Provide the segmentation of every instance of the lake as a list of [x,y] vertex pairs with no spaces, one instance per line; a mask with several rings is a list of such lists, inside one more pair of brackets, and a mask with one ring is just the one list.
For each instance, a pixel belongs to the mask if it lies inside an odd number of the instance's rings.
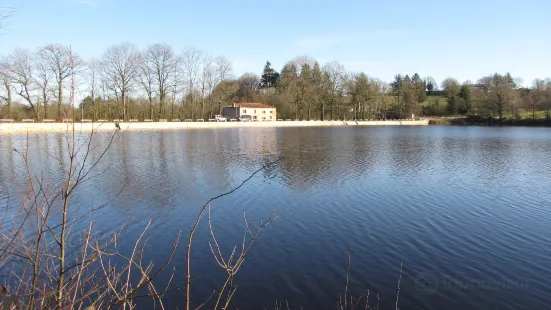
[[[334,309],[340,293],[344,292],[349,243],[351,250],[348,295],[359,296],[371,292],[370,305],[376,305],[375,295],[379,293],[381,309],[394,309],[401,261],[403,265],[400,295],[400,309],[545,309],[551,302],[549,273],[551,269],[551,130],[546,128],[424,127],[245,128],[207,130],[120,132],[97,170],[106,172],[82,186],[73,197],[73,205],[85,207],[111,202],[109,206],[93,214],[97,229],[111,234],[127,223],[125,246],[129,247],[151,217],[151,238],[147,258],[160,263],[169,252],[178,233],[182,229],[182,241],[172,262],[176,269],[176,282],[185,282],[185,239],[202,205],[211,197],[235,188],[261,166],[283,157],[281,161],[257,174],[239,190],[212,203],[213,228],[227,256],[233,245],[240,245],[244,231],[243,212],[247,214],[251,227],[275,213],[280,217],[262,232],[257,244],[235,280],[239,286],[232,308],[249,309],[274,309],[275,300],[287,301],[293,309]],[[52,185],[63,178],[57,158],[66,154],[62,135],[0,135],[0,205],[18,203],[17,192],[24,182],[24,169],[21,158],[13,149],[24,150],[27,142],[32,171],[42,172]],[[194,305],[220,286],[224,272],[212,256],[207,222],[203,221],[194,240],[192,259]],[[182,290],[170,294],[167,299],[170,310],[185,304]],[[95,139],[104,146],[111,134],[99,133]]]

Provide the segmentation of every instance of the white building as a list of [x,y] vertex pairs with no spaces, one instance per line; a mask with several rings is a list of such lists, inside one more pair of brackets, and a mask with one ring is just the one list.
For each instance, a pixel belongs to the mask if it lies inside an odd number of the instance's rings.
[[244,116],[249,115],[251,120],[256,121],[277,121],[276,112],[276,108],[266,104],[260,103],[249,103],[243,102],[241,103],[234,103],[229,107],[225,107],[223,110],[223,115],[228,118],[233,119],[240,119]]

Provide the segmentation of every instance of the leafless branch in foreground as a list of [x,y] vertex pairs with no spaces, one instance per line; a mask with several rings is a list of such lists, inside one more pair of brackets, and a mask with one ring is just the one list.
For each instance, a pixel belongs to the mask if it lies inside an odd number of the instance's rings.
[[281,161],[284,157],[281,157],[276,160],[265,165],[255,171],[246,179],[239,185],[229,191],[214,197],[213,197],[206,202],[201,209],[196,219],[195,223],[190,232],[187,247],[187,253],[186,260],[187,258],[186,273],[186,310],[190,310],[190,292],[192,279],[191,274],[191,248],[194,235],[205,211],[210,207],[210,203],[225,196],[230,195],[241,188],[257,174],[262,171],[276,164]]

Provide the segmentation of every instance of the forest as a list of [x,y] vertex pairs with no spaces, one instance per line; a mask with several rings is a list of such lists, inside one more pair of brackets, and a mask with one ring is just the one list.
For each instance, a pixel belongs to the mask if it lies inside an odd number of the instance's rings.
[[205,119],[214,114],[220,114],[224,106],[237,102],[260,102],[278,107],[278,118],[301,120],[385,119],[420,117],[473,116],[500,119],[549,119],[551,115],[551,78],[537,79],[528,87],[523,86],[522,80],[507,73],[491,73],[474,81],[459,81],[451,77],[437,83],[434,78],[416,73],[398,73],[392,81],[383,81],[364,72],[356,72],[351,68],[346,69],[337,61],[321,64],[310,56],[299,56],[289,61],[278,72],[269,61],[256,73],[251,72],[235,76],[231,60],[223,56],[215,57],[197,48],[189,47],[178,53],[169,44],[153,44],[142,50],[128,42],[109,47],[99,58],[84,60],[67,45],[52,44],[34,50],[17,49],[0,59],[0,119],[76,119],[105,120]]

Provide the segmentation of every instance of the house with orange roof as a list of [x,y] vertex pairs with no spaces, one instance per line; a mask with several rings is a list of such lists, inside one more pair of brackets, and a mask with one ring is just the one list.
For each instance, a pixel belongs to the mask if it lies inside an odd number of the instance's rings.
[[230,106],[223,109],[223,114],[225,118],[231,119],[242,120],[249,119],[253,121],[277,121],[276,112],[276,108],[272,106],[266,104],[260,103],[254,103],[242,102],[240,103],[234,103]]

